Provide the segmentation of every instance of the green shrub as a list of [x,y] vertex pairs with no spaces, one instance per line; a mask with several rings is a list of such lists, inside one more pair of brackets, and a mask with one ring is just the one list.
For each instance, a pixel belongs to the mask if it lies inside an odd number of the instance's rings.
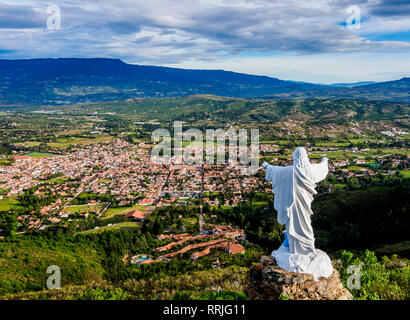
[[346,251],[341,251],[338,268],[343,284],[347,287],[347,279],[353,275],[346,272],[350,265],[355,265],[360,267],[360,289],[352,289],[350,290],[356,300],[406,300],[410,298],[409,292],[410,284],[410,272],[409,261],[406,259],[402,259],[394,255],[390,258],[385,256],[379,262],[376,256],[372,251],[367,250],[363,253],[354,253]]
[[125,300],[129,299],[129,295],[121,289],[119,288],[112,290],[105,290],[98,288],[93,288],[85,291],[78,299],[81,300]]
[[247,298],[245,294],[241,292],[232,291],[228,290],[224,290],[222,291],[213,291],[205,292],[198,296],[191,296],[190,299],[195,300],[246,300]]

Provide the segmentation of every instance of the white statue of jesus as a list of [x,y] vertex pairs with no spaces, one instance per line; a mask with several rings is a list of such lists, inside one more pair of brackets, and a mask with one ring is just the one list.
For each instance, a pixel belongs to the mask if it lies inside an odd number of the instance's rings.
[[279,266],[287,271],[312,274],[316,280],[320,277],[328,277],[333,273],[333,269],[330,259],[325,252],[315,248],[314,241],[314,235],[311,223],[311,216],[313,213],[311,209],[311,204],[313,200],[313,196],[318,193],[315,191],[316,183],[325,179],[328,173],[328,158],[323,158],[320,163],[312,164],[309,161],[306,149],[302,147],[297,147],[293,154],[293,165],[282,167],[270,165],[265,162],[261,165],[266,169],[266,180],[272,182],[273,192],[275,196],[274,201],[274,206],[278,214],[277,218],[279,223],[286,226],[285,241],[279,249],[272,252]]

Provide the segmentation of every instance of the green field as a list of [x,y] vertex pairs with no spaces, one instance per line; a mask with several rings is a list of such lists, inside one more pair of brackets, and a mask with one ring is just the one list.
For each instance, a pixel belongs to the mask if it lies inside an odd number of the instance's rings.
[[51,184],[58,183],[62,183],[70,179],[66,176],[62,176],[49,180],[46,181]]
[[29,142],[25,142],[24,144],[26,147],[30,147],[39,146],[40,144],[40,142],[30,141]]
[[117,230],[121,229],[138,228],[140,224],[137,222],[121,222],[123,223],[113,224],[115,225],[101,227],[97,229],[93,229],[80,232],[81,234],[94,233],[98,233],[106,231],[110,231]]
[[28,153],[30,154],[26,154],[24,155],[30,156],[34,159],[44,158],[47,157],[51,157],[55,156],[55,154],[49,153]]
[[71,145],[78,144],[86,145],[93,144],[108,142],[114,139],[113,138],[113,137],[109,135],[99,135],[92,139],[83,138],[63,139],[59,139],[58,142],[54,143],[49,143],[47,144],[51,147],[62,148],[67,147]]
[[[410,155],[410,150],[405,148],[387,148],[385,149],[380,149],[382,153],[383,154],[389,154],[406,155]],[[378,153],[376,154],[380,153],[378,151],[379,149],[372,149],[374,150],[370,150],[367,152],[373,154]]]
[[9,210],[18,208],[18,206],[19,202],[16,199],[7,197],[1,200],[0,201],[0,211],[9,211]]
[[406,178],[410,178],[410,170],[401,170],[400,173],[403,174],[404,177]]
[[[72,137],[71,139],[67,138],[62,138],[57,140],[57,142],[51,142],[47,143],[48,146],[52,148],[64,148],[69,147],[69,146],[78,144],[83,145],[102,143],[108,142],[114,139],[114,137],[110,135],[97,135],[92,138],[84,138]],[[32,147],[39,146],[41,142],[34,141],[30,141],[23,144],[27,147]]]
[[348,169],[350,171],[359,171],[364,168],[357,166],[352,165],[354,166],[349,166]]
[[269,201],[253,201],[252,204],[256,206],[267,206],[268,202]]
[[103,208],[103,205],[99,204],[97,205],[85,205],[71,206],[66,208],[65,211],[70,212],[79,213],[92,212],[96,212]]
[[139,205],[135,205],[131,207],[112,208],[107,209],[104,215],[104,219],[118,215],[124,215],[130,211],[137,210],[143,211],[144,213],[147,208],[147,206]]
[[324,142],[319,142],[315,144],[315,146],[320,147],[346,147],[350,145],[350,143],[346,142],[338,142],[326,141],[322,141]]
[[279,146],[282,145],[288,144],[292,142],[293,141],[287,140],[263,140],[259,142],[262,144],[279,145]]
[[184,223],[189,224],[194,224],[198,222],[198,218],[184,218],[182,219]]

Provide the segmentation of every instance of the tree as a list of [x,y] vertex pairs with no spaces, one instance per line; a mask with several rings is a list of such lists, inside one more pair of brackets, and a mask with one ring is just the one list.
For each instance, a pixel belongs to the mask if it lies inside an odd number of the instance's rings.
[[153,231],[155,235],[161,234],[163,232],[164,228],[164,227],[161,221],[156,220],[154,223],[153,227]]
[[73,221],[69,222],[69,223],[67,227],[67,234],[69,235],[73,235],[75,232],[77,228],[76,223]]
[[209,213],[211,211],[211,207],[209,203],[205,202],[207,203],[204,203],[203,208],[203,213]]
[[0,215],[0,229],[3,234],[7,236],[14,236],[18,228],[17,213],[6,213]]
[[49,147],[48,147],[47,143],[43,142],[41,142],[38,146],[37,148],[38,152],[42,153],[43,152],[48,152]]
[[176,226],[178,230],[181,230],[183,225],[182,223],[182,219],[178,219],[177,221],[177,225]]

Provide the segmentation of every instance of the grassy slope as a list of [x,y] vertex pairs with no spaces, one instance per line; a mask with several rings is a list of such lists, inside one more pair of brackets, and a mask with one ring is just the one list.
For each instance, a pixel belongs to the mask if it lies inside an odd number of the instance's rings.
[[[233,122],[262,124],[281,120],[289,116],[302,116],[306,119],[331,121],[332,120],[372,120],[393,119],[397,117],[403,117],[409,113],[409,104],[380,101],[370,101],[343,99],[332,100],[320,99],[301,101],[295,101],[259,99],[239,99],[219,97],[194,96],[155,99],[149,98],[143,99],[83,104],[79,110],[77,105],[69,105],[64,107],[64,112],[75,114],[89,114],[94,112],[113,113],[124,120],[141,121],[151,121],[168,122],[176,120],[189,122],[198,121],[209,126],[216,125],[229,121]],[[52,106],[41,108],[53,110]]]
[[3,198],[5,199],[0,200],[0,211],[8,211],[12,209],[13,207],[14,209],[18,208],[18,206],[19,202],[14,198],[8,197]]
[[[204,271],[194,272],[177,276],[171,276],[160,279],[136,280],[128,280],[121,285],[121,290],[126,291],[128,299],[173,299],[175,294],[189,296],[197,296],[207,292],[216,291],[218,287],[222,290],[227,290],[242,293],[247,284],[248,268],[233,266],[225,269],[208,270]],[[9,294],[2,297],[0,299],[38,299],[42,300],[49,299],[77,299],[83,295],[86,290],[99,288],[105,291],[111,291],[119,288],[104,281],[97,281],[84,286],[75,286],[71,285],[58,290],[44,290],[36,292],[29,292],[14,294]]]
[[[130,279],[120,284],[114,285],[101,280],[90,282],[86,285],[68,285],[59,290],[45,290],[3,295],[0,299],[20,299],[42,300],[109,299],[146,299],[150,300],[177,299],[200,299],[218,292],[232,292],[236,296],[232,299],[236,299],[240,296],[245,297],[244,292],[249,280],[248,268],[233,266],[221,269],[192,272],[176,276],[168,276],[158,279],[144,279],[138,280]],[[345,272],[350,264],[361,265],[362,276],[361,289],[352,291],[355,300],[374,300],[385,299],[400,300],[409,298],[409,269],[408,260],[394,256],[390,259],[384,257],[378,260],[370,251],[352,253],[343,251],[335,254],[333,262],[341,275],[342,282],[346,287],[349,274]],[[404,263],[405,266],[399,265]]]
[[20,239],[15,242],[10,242],[0,241],[0,294],[11,292],[17,292],[23,290],[39,290],[45,288],[46,280],[50,275],[46,273],[47,267],[51,265],[56,265],[60,267],[61,271],[61,285],[70,284],[80,284],[95,280],[101,279],[104,271],[100,264],[99,256],[95,250],[83,244],[78,244],[62,245],[57,242],[47,242],[39,240],[35,241],[29,241],[25,239]]

